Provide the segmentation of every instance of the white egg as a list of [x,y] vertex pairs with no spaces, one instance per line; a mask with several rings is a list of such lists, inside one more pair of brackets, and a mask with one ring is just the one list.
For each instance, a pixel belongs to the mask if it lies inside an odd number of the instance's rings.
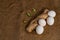
[[38,24],[44,27],[46,24],[46,23],[45,19],[39,19],[38,23],[40,23]]
[[44,28],[42,26],[38,25],[36,28],[36,33],[40,35],[41,34],[44,32]]
[[49,25],[53,25],[54,23],[54,18],[52,17],[48,17],[47,20],[47,24]]
[[56,16],[56,12],[52,10],[48,12],[48,15],[52,17],[55,17]]

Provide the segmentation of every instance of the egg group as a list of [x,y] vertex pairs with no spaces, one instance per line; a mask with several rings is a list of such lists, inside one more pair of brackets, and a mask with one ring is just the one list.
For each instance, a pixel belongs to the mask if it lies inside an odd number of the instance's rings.
[[48,12],[48,16],[49,16],[47,19],[47,24],[49,25],[53,25],[54,23],[54,17],[56,16],[56,12],[52,10]]
[[41,34],[44,32],[44,27],[46,24],[46,23],[45,19],[39,19],[38,22],[39,24],[36,28],[36,33],[40,35]]
[[[36,33],[40,35],[41,34],[44,32],[44,26],[46,26],[46,22],[45,19],[39,19],[38,22],[39,25],[36,27]],[[54,17],[56,16],[56,12],[52,10],[48,12],[47,24],[49,25],[53,25],[54,23]]]

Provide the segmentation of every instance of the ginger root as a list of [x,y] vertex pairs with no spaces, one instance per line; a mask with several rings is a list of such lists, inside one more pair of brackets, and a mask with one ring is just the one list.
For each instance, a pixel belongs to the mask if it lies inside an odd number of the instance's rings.
[[32,32],[36,27],[38,25],[37,21],[40,19],[46,19],[48,16],[48,11],[50,10],[46,9],[45,9],[43,13],[35,18],[36,19],[32,20],[26,29],[28,32]]

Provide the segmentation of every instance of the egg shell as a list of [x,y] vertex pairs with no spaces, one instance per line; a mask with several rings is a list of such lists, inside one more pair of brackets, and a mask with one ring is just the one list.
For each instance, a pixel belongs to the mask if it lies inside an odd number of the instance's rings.
[[44,32],[44,28],[42,26],[38,25],[36,28],[36,33],[40,35],[41,34]]
[[53,25],[54,23],[54,18],[52,17],[48,17],[47,20],[47,24],[49,25]]
[[45,19],[39,19],[38,23],[40,23],[38,24],[44,27],[46,24],[46,23]]
[[56,12],[52,10],[48,12],[48,15],[51,17],[55,17],[56,16]]

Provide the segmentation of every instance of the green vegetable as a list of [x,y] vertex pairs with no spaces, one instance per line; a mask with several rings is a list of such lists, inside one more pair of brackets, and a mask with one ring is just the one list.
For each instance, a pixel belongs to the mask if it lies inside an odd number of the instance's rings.
[[27,15],[29,18],[31,15],[31,13],[27,12],[26,16]]
[[36,12],[36,9],[34,8],[31,10],[34,12]]

